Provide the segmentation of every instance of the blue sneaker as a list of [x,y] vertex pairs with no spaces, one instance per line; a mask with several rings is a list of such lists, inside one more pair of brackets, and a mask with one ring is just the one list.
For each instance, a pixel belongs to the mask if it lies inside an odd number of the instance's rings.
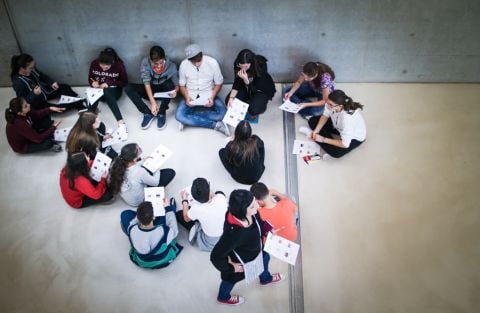
[[158,114],[157,117],[157,129],[159,130],[163,130],[166,126],[166,115],[164,114]]
[[143,120],[141,126],[142,129],[147,129],[151,124],[153,120],[154,116],[150,114],[144,114]]
[[254,118],[247,112],[245,119],[251,124],[258,124],[259,120],[259,115],[255,116],[255,118]]

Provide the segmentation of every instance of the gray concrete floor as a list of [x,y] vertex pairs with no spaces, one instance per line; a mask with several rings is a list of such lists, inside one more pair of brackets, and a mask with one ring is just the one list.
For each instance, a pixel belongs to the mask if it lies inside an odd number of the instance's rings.
[[[480,150],[480,85],[408,84],[337,84],[365,106],[364,115],[368,129],[367,141],[354,152],[340,160],[328,160],[309,165],[298,162],[305,312],[479,312],[480,266],[478,191],[480,171],[477,161]],[[12,152],[4,136],[0,136],[0,172],[4,180],[0,192],[0,247],[3,252],[0,276],[0,312],[218,312],[228,310],[239,312],[288,312],[288,283],[268,287],[236,285],[234,291],[246,297],[246,304],[230,309],[215,303],[219,274],[209,262],[208,255],[188,246],[185,232],[180,233],[180,242],[187,247],[175,262],[166,269],[149,271],[138,268],[128,260],[128,241],[119,228],[118,217],[121,210],[127,207],[119,198],[113,205],[74,210],[65,204],[59,192],[58,174],[65,161],[65,154],[51,155],[19,156]],[[129,128],[129,142],[138,142],[147,154],[161,141],[175,152],[165,166],[177,169],[177,177],[167,189],[167,194],[178,196],[178,191],[198,176],[206,176],[214,185],[227,192],[239,187],[223,169],[216,153],[226,143],[223,136],[210,130],[187,129],[180,133],[172,116],[175,106],[170,109],[167,130],[157,131],[154,126],[145,131],[139,129],[140,115],[124,95],[120,104]],[[261,180],[284,191],[284,160],[281,111],[275,107],[280,101],[280,92],[253,131],[264,139],[267,149],[267,170]],[[101,115],[109,128],[116,125],[107,105],[101,105]],[[10,88],[2,88],[0,94],[5,108],[13,93]],[[271,270],[287,272],[287,266],[274,259]],[[61,114],[65,126],[72,125],[77,115]],[[296,117],[297,128],[307,122]],[[0,120],[3,129],[6,121]]]

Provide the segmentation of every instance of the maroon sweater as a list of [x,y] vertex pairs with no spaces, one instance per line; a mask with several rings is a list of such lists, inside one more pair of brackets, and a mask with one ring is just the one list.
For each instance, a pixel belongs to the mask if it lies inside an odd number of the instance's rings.
[[14,151],[18,153],[26,153],[27,147],[29,144],[36,143],[41,143],[47,139],[56,131],[54,126],[50,127],[42,133],[38,133],[32,126],[32,122],[42,118],[50,114],[50,108],[45,108],[40,110],[33,110],[26,114],[28,116],[17,115],[13,123],[7,123],[6,130],[7,140]]
[[123,87],[128,83],[128,78],[123,62],[120,60],[116,60],[112,65],[108,71],[103,71],[98,62],[98,58],[97,60],[92,61],[90,66],[89,75],[89,85],[92,86],[92,79],[96,81],[100,84],[105,83],[110,86]]

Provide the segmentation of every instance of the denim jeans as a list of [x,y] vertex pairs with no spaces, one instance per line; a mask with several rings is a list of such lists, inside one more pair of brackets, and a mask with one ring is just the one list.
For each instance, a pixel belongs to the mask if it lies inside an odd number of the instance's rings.
[[[268,253],[264,251],[262,251],[263,255],[263,260],[264,270],[259,276],[261,284],[262,283],[266,283],[272,281],[273,278],[268,269],[269,261],[270,261],[270,257]],[[231,296],[231,292],[235,284],[227,281],[222,280],[219,289],[218,298],[216,299],[221,300],[228,300]]]
[[[319,93],[312,89],[309,83],[303,82],[294,94],[290,97],[290,101],[296,103],[302,103],[313,102],[309,98],[315,98],[315,97],[319,100],[323,99],[323,94]],[[320,116],[323,112],[325,106],[319,106],[321,107],[315,106],[317,107],[311,107],[305,108],[299,111],[299,114],[304,117],[309,116]],[[292,87],[286,87],[284,90],[284,94],[290,91]]]
[[185,125],[192,126],[208,128],[213,129],[215,126],[217,121],[221,121],[223,118],[227,110],[225,105],[220,98],[216,97],[214,101],[214,105],[210,108],[205,107],[201,106],[193,106],[191,107],[187,106],[185,100],[180,101],[176,111],[176,119],[181,123]]

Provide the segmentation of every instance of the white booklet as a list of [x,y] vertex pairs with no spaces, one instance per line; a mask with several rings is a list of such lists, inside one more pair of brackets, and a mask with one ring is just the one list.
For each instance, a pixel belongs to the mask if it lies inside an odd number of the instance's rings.
[[190,97],[194,100],[190,101],[190,103],[191,105],[196,106],[205,106],[208,102],[209,97],[211,96],[211,92],[200,92],[202,93],[190,94]]
[[195,203],[198,203],[193,197],[191,194],[191,189],[192,185],[190,185],[184,188],[179,192],[179,193],[181,197],[182,192],[186,192],[187,194],[187,199],[189,203],[190,206]]
[[67,104],[75,102],[84,99],[79,97],[74,97],[63,95],[61,95],[60,100],[59,98],[58,104]]
[[70,127],[66,128],[56,129],[54,133],[54,140],[60,142],[66,142],[67,139],[72,127]]
[[161,144],[144,160],[143,166],[153,173],[158,170],[163,163],[174,153],[166,147]]
[[320,154],[320,147],[317,143],[313,141],[308,141],[296,140],[294,141],[293,152],[291,153],[296,154],[302,156]]
[[175,92],[175,89],[170,91],[164,92],[160,92],[154,93],[153,97],[156,98],[174,98],[169,94]]
[[101,180],[102,176],[104,176],[104,174],[108,172],[112,159],[106,155],[100,152],[96,152],[96,156],[90,169],[90,176],[97,182]]
[[228,108],[228,109],[223,119],[223,122],[234,127],[236,127],[240,121],[244,120],[248,110],[249,104],[246,103],[236,98],[232,101],[232,106]]
[[300,111],[300,107],[298,104],[294,103],[289,100],[286,100],[279,108],[279,109],[292,113],[298,113],[299,109]]
[[292,265],[295,265],[296,260],[299,250],[300,246],[296,243],[279,236],[273,234],[269,232],[264,246],[264,250],[273,256],[279,259]]
[[145,188],[144,189],[144,197],[145,201],[151,202],[153,207],[154,212],[154,216],[165,216],[164,200],[165,196],[165,192],[164,187],[147,187]]
[[92,105],[103,96],[104,93],[103,89],[99,88],[86,87],[85,93],[87,100],[90,105]]
[[126,140],[127,140],[128,136],[127,130],[125,126],[120,126],[111,134],[112,138],[105,139],[102,143],[102,147],[104,148],[112,145],[120,143]]

